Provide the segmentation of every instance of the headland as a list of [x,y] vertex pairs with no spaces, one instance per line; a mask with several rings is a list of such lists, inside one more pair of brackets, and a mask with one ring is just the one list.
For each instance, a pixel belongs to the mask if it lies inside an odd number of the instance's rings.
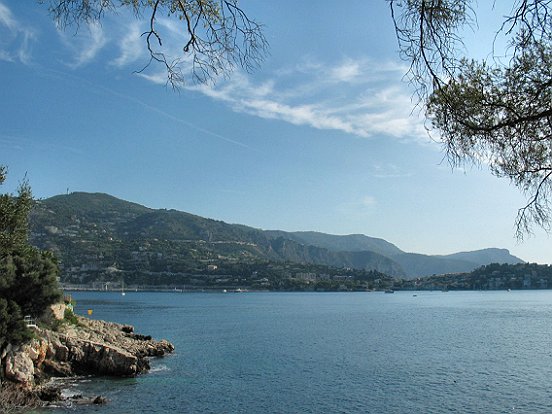
[[[0,355],[0,409],[8,407],[36,407],[45,406],[67,400],[63,395],[59,383],[50,380],[60,377],[72,377],[84,375],[96,375],[120,377],[132,377],[146,372],[150,369],[149,361],[150,357],[162,357],[174,351],[174,347],[168,340],[155,340],[148,336],[135,333],[133,326],[90,319],[74,315],[70,323],[60,317],[64,311],[64,305],[53,305],[52,310],[53,318],[58,321],[54,329],[49,329],[33,326],[33,339],[23,344],[16,346],[8,345]],[[105,398],[99,396],[73,397],[76,403],[106,403]]]

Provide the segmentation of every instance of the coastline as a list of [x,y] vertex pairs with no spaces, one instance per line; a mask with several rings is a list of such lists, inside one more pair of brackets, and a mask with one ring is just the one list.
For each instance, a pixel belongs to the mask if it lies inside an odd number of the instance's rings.
[[43,407],[62,403],[79,404],[103,404],[108,401],[102,396],[62,395],[63,385],[57,378],[74,378],[89,376],[134,377],[150,370],[149,358],[162,357],[174,352],[174,345],[166,340],[154,340],[151,336],[134,333],[134,326],[90,319],[75,315],[74,323],[60,323],[57,330],[34,328],[34,339],[19,346],[8,345],[0,355],[1,368],[0,397],[0,410],[16,407],[23,408]]

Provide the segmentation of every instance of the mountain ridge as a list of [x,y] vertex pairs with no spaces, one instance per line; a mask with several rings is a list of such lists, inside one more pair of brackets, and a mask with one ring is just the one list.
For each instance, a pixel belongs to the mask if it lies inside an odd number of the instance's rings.
[[147,271],[201,271],[206,263],[272,261],[317,264],[341,268],[349,268],[378,271],[392,276],[410,278],[434,274],[469,271],[499,258],[504,263],[521,263],[521,259],[511,255],[506,249],[494,248],[436,256],[407,253],[388,241],[360,234],[336,235],[310,231],[291,232],[258,229],[241,224],[231,224],[181,211],[150,208],[102,193],[78,192],[39,200],[31,215],[31,239],[39,247],[54,250],[60,255],[65,268],[74,269],[85,264],[89,267],[106,268],[115,264],[126,269],[131,268]]

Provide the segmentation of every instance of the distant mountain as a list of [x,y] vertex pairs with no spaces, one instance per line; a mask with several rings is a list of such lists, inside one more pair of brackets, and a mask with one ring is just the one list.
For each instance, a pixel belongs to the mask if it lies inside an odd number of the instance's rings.
[[405,272],[407,277],[409,278],[425,276],[436,274],[467,272],[471,271],[480,265],[465,260],[453,259],[449,259],[445,257],[440,257],[411,253],[404,253],[399,255],[393,256],[393,260],[401,265],[402,269],[407,269]]
[[447,255],[441,255],[433,256],[410,253],[404,253],[392,256],[393,260],[400,264],[408,278],[440,274],[465,272],[469,272],[480,266],[495,263],[515,264],[524,262],[522,260],[510,254],[508,250],[504,249],[489,248],[487,249],[469,252],[464,252]]
[[403,253],[398,247],[382,239],[370,237],[361,234],[343,235],[334,235],[317,232],[295,232],[273,231],[265,231],[271,237],[281,237],[296,241],[303,244],[312,245],[325,248],[334,251],[349,251],[353,252],[368,251],[374,252],[387,257],[391,257],[395,255]]
[[486,249],[468,252],[463,252],[442,256],[435,256],[450,259],[456,259],[475,263],[478,265],[485,265],[490,263],[513,264],[524,263],[522,260],[510,254],[510,252],[506,249],[488,248]]
[[438,274],[465,272],[469,272],[480,266],[492,263],[505,263],[510,264],[523,263],[522,260],[512,255],[505,249],[492,248],[470,252],[464,252],[447,255],[438,255],[434,256],[404,252],[393,244],[382,239],[369,237],[361,234],[345,235],[334,235],[316,232],[300,232],[266,231],[269,237],[280,237],[290,239],[306,245],[312,245],[325,248],[331,251],[339,252],[346,251],[354,252],[371,251],[391,259],[399,265],[405,277],[410,278]]
[[83,278],[85,273],[107,269],[130,272],[171,273],[177,272],[198,273],[204,272],[208,264],[248,264],[268,261],[318,265],[365,270],[374,270],[396,277],[415,277],[434,274],[469,271],[487,263],[518,263],[523,262],[503,249],[489,249],[443,256],[428,256],[404,252],[396,246],[384,240],[359,234],[341,236],[314,232],[265,231],[243,225],[230,224],[175,210],[152,209],[105,194],[76,192],[39,201],[31,215],[31,241],[39,247],[54,250],[61,259],[64,277]]

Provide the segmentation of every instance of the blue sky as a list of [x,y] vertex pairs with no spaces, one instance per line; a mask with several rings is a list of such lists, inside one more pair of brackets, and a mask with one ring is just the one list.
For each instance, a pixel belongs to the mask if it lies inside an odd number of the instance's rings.
[[[452,170],[444,159],[440,144],[429,138],[414,107],[411,87],[403,80],[406,64],[400,61],[387,3],[383,0],[351,0],[345,4],[329,1],[244,1],[240,3],[250,16],[263,23],[271,52],[259,70],[251,74],[238,71],[210,86],[190,85],[176,92],[164,86],[162,67],[152,66],[142,74],[134,73],[147,63],[143,41],[139,36],[145,24],[124,13],[108,16],[101,25],[58,32],[45,7],[31,1],[0,0],[0,72],[3,81],[0,108],[0,163],[9,166],[9,176],[3,190],[14,191],[26,173],[36,197],[43,198],[72,191],[104,192],[154,208],[172,208],[232,223],[239,223],[265,229],[312,230],[336,234],[360,233],[386,239],[406,251],[429,254],[445,254],[491,247],[506,248],[526,261],[551,263],[552,240],[540,230],[520,244],[514,238],[514,218],[526,199],[507,180],[494,178],[484,168],[470,167]],[[173,23],[161,18],[167,50],[178,47],[177,29]],[[471,35],[469,42],[477,45],[490,36]],[[480,26],[485,27],[493,18],[481,13]]]

